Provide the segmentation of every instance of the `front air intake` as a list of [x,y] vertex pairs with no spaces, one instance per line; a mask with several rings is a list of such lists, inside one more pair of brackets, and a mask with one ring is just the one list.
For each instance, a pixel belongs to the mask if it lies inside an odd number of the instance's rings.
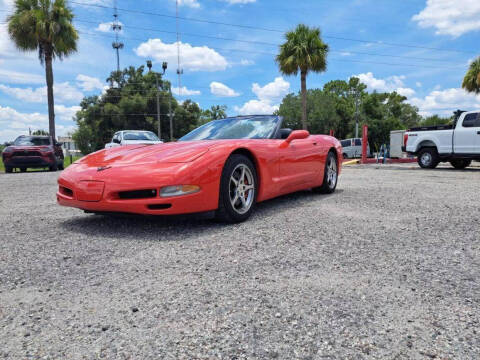
[[142,190],[124,191],[118,193],[119,200],[120,199],[142,199],[155,198],[157,195],[157,190],[155,189],[146,189]]

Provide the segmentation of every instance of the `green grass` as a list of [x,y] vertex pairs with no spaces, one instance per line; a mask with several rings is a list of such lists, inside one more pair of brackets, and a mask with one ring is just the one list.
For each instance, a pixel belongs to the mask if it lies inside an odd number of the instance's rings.
[[[64,159],[64,167],[66,168],[71,164],[69,155]],[[0,157],[0,172],[5,172],[4,163],[3,165],[3,161]],[[42,168],[29,168],[28,171],[43,170]],[[81,158],[82,157],[77,156],[73,156],[72,159],[73,162]]]

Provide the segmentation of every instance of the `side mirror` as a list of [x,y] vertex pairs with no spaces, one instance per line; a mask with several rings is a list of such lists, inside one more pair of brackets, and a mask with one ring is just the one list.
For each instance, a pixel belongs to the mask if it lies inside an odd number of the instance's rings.
[[119,139],[115,138],[111,140],[113,141],[111,142],[118,144],[120,144],[121,143]]
[[289,143],[293,141],[294,140],[304,139],[310,136],[310,133],[306,130],[294,130],[296,131],[292,131],[285,141],[285,142]]

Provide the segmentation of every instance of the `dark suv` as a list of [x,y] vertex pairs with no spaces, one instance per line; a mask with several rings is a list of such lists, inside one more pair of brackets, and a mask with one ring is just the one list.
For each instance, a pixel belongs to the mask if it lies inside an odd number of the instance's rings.
[[64,157],[61,144],[55,141],[54,145],[52,145],[49,136],[26,136],[22,135],[17,138],[12,145],[5,148],[2,153],[3,162],[5,167],[5,172],[10,173],[12,172],[14,168],[19,168],[23,173],[29,168],[43,168],[48,167],[50,171],[63,170],[64,166]]

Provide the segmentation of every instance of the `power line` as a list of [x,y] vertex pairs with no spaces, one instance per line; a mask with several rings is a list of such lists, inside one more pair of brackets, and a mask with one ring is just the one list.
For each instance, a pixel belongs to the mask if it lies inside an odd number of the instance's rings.
[[[463,53],[476,53],[475,51],[469,51],[422,46],[414,44],[407,44],[388,42],[377,40],[367,40],[338,36],[328,35],[323,35],[324,38],[329,38],[337,40],[357,42],[398,47],[414,48],[438,51],[456,52]],[[178,19],[195,22],[205,23],[226,26],[249,29],[280,33],[286,33],[283,30],[247,25],[222,22],[210,20],[187,17],[180,17],[179,15]],[[132,9],[118,8],[121,11],[146,15],[156,16],[176,19],[176,16]],[[109,6],[96,4],[91,4],[75,1],[70,1],[70,3],[86,6],[108,9],[112,9]]]
[[[409,64],[391,63],[377,62],[371,61],[351,60],[335,58],[331,58],[330,60],[342,62],[365,63],[381,65],[398,66],[415,67],[432,68],[439,69],[437,68],[452,69],[459,68],[461,65],[448,67],[442,66],[430,66],[422,64]],[[270,52],[262,52],[250,50],[234,49],[223,48],[214,46],[216,47],[209,47],[212,49],[222,51],[229,51],[247,53],[253,53],[264,54],[274,56],[277,54]],[[89,36],[106,37],[110,38],[110,36],[101,34],[97,34],[79,31],[79,33]],[[127,39],[141,41],[146,41],[146,39],[131,37],[123,37],[123,39]]]
[[[425,61],[429,61],[450,62],[450,60],[430,58],[407,56],[396,55],[354,51],[345,49],[341,49],[339,50],[329,50],[329,52],[343,54],[347,53],[354,54],[374,56],[384,57],[401,58],[421,60]],[[220,40],[263,45],[279,46],[281,44],[275,43],[247,40],[229,38],[209,35],[196,34],[188,33],[181,32],[180,34],[184,36],[191,37],[204,38]],[[176,32],[172,31],[157,29],[139,27],[128,25],[123,24],[123,27],[126,28],[138,30],[147,31],[157,32],[169,34],[176,34]],[[76,21],[81,22],[89,23],[98,24],[98,22],[83,20],[76,19]]]

